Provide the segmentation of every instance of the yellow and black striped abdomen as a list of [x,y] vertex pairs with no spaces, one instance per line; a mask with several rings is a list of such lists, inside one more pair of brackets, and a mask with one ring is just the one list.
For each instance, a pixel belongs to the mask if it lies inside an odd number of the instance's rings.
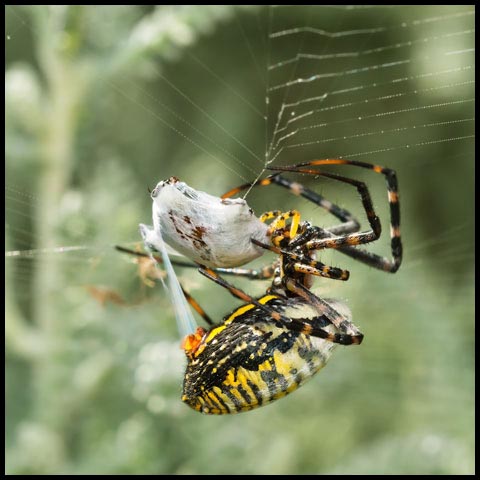
[[[182,400],[194,409],[207,414],[223,414],[247,411],[266,404],[284,396],[296,389],[310,378],[326,364],[336,344],[279,326],[270,318],[266,321],[264,312],[252,305],[244,305],[235,311],[220,324],[204,334],[202,340],[191,354],[187,355],[188,361],[185,375]],[[270,305],[287,316],[295,318],[311,318],[316,317],[315,324],[332,332],[338,332],[331,323],[310,305],[301,299],[288,300],[270,296],[259,300]]]

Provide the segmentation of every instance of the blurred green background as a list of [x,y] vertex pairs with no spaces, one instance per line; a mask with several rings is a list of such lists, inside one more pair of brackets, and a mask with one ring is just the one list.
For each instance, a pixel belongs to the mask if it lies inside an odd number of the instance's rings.
[[[27,474],[473,474],[474,445],[474,246],[473,6],[346,7],[124,6],[6,6],[6,368],[6,473]],[[283,110],[273,165],[342,156],[396,168],[400,184],[404,262],[398,274],[387,275],[332,252],[322,253],[322,261],[351,270],[350,282],[317,281],[317,294],[346,300],[366,339],[360,347],[338,347],[324,371],[292,395],[263,408],[239,415],[215,417],[198,414],[179,401],[185,361],[171,305],[160,285],[150,288],[142,283],[132,259],[115,251],[113,245],[133,246],[139,240],[138,223],[151,223],[151,202],[146,188],[173,174],[198,189],[217,195],[263,172],[266,139],[271,140],[282,104],[296,104]],[[273,187],[249,194],[248,201],[257,214],[272,208],[299,208],[304,218],[327,227],[335,222],[318,209]],[[219,319],[239,303],[192,271],[178,271],[179,277],[210,315]],[[322,179],[297,178],[359,216],[365,224],[355,191]],[[340,173],[364,179],[370,186],[388,238],[388,212],[383,178],[347,168]],[[237,282],[252,294],[264,293],[267,283]],[[369,248],[388,255],[388,242],[384,237]]]

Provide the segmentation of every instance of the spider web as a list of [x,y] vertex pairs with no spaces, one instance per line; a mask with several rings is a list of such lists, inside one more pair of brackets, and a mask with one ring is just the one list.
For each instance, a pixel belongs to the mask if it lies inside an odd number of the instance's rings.
[[[246,16],[238,14],[231,21],[232,36],[243,51],[241,73],[248,72],[247,86],[226,73],[229,67],[235,73],[239,63],[225,60],[230,50],[218,48],[218,65],[208,63],[193,50],[185,58],[205,88],[194,92],[182,76],[154,66],[152,76],[170,96],[168,104],[158,95],[123,75],[107,81],[107,88],[132,105],[166,135],[171,134],[174,143],[182,143],[174,168],[165,165],[162,172],[151,173],[150,186],[161,178],[179,174],[182,157],[195,159],[191,165],[202,164],[208,169],[223,170],[210,193],[223,193],[227,173],[238,184],[259,177],[272,165],[286,165],[317,158],[342,158],[357,159],[423,173],[429,168],[442,168],[470,158],[474,134],[474,83],[473,10],[469,7],[422,8],[411,12],[402,6],[331,6],[319,7],[273,6]],[[85,285],[89,270],[96,274],[98,265],[115,261],[114,244],[131,244],[135,240],[137,219],[133,220],[132,237],[107,235],[118,230],[107,219],[96,227],[105,233],[97,236],[108,242],[89,242],[81,227],[69,226],[70,232],[81,242],[45,246],[31,216],[39,200],[12,168],[6,183],[7,264],[16,279],[28,283],[37,262],[49,256],[69,270],[68,285]],[[217,117],[207,85],[218,87],[238,114],[249,119],[255,134],[237,131]],[[88,188],[80,186],[65,195],[64,209],[74,209]],[[466,226],[460,222],[441,234],[449,238]],[[19,28],[29,28],[19,13],[15,13],[19,20]],[[31,293],[27,287],[15,295],[30,297]],[[195,185],[195,175],[185,180],[201,190],[203,185]],[[333,190],[334,200],[339,200],[342,187]],[[451,261],[456,261],[457,255],[449,251]]]
[[[448,127],[458,122],[472,125],[472,117],[425,123],[418,122],[429,109],[434,112],[459,106],[469,113],[474,99],[469,92],[473,83],[471,74],[474,49],[468,46],[473,34],[473,28],[445,29],[441,27],[454,25],[456,20],[471,17],[474,12],[468,11],[410,19],[392,15],[386,27],[381,15],[370,16],[369,28],[335,31],[307,26],[277,30],[269,36],[279,41],[290,41],[291,37],[301,37],[300,44],[310,46],[296,54],[291,53],[283,56],[287,48],[282,45],[278,50],[284,58],[275,59],[269,67],[273,78],[268,91],[273,95],[278,92],[282,99],[269,148],[269,161],[274,161],[288,149],[313,146],[333,150],[328,144],[333,143],[335,151],[348,157],[385,156],[379,154],[440,143],[471,139],[471,130],[456,138],[441,135],[435,138],[427,132],[434,127]],[[377,148],[366,151],[359,151],[357,144],[365,137]],[[360,12],[369,12],[369,8],[361,7]],[[352,43],[361,48],[350,50]],[[339,52],[327,53],[330,49]],[[400,134],[400,141],[394,141]]]
[[[151,202],[145,187],[152,187],[161,179],[176,175],[195,188],[218,196],[236,185],[267,175],[269,166],[288,165],[319,158],[348,158],[395,168],[399,174],[405,260],[398,275],[384,279],[384,275],[327,252],[322,261],[352,270],[352,283],[329,285],[329,295],[354,299],[356,316],[367,326],[370,311],[390,311],[391,317],[368,324],[368,336],[384,350],[365,350],[361,361],[365,371],[379,380],[378,394],[387,398],[397,388],[378,366],[382,354],[403,356],[418,349],[429,359],[426,343],[456,336],[458,328],[442,320],[453,305],[468,303],[472,296],[473,266],[474,38],[474,10],[472,6],[288,6],[238,11],[214,32],[168,62],[148,62],[143,77],[124,72],[100,78],[95,119],[87,115],[78,135],[77,164],[58,205],[45,204],[44,192],[39,194],[37,164],[24,165],[17,162],[29,145],[6,138],[6,284],[7,342],[17,354],[31,356],[43,348],[29,331],[30,324],[50,332],[65,324],[79,331],[106,316],[120,364],[128,353],[139,351],[133,395],[157,414],[163,408],[153,382],[170,380],[176,385],[181,374],[182,354],[177,348],[177,332],[167,319],[159,326],[158,311],[171,312],[169,300],[141,283],[142,269],[114,250],[114,245],[133,246],[139,242],[138,223],[150,223]],[[346,206],[365,224],[356,192],[334,182],[317,183],[313,178],[301,179],[341,207]],[[291,195],[279,190],[253,189],[244,194],[257,214],[272,208],[296,208]],[[217,303],[217,287],[203,287],[195,276],[181,273],[182,282],[188,290],[197,289],[212,318],[221,318],[232,306],[230,297]],[[388,211],[384,181],[352,168],[345,174],[368,181],[388,239]],[[12,27],[7,29],[7,47],[26,37],[38,39],[40,32],[34,30],[23,11],[9,9]],[[357,371],[348,358],[322,384],[331,392]],[[306,201],[298,207],[304,218],[324,227],[336,222]],[[403,353],[393,352],[383,336],[396,337],[398,324],[413,334]],[[459,400],[462,410],[471,406],[468,392],[447,393],[433,381],[428,386],[442,401]],[[388,310],[399,303],[416,305],[426,323],[409,318],[409,310]],[[450,341],[439,354],[444,361],[458,354]],[[453,315],[468,326],[470,310],[467,306]],[[246,282],[245,290],[264,292],[265,284],[255,287]],[[388,240],[373,250],[388,255]],[[166,341],[152,342],[148,333],[153,331]],[[426,411],[416,404],[412,407],[421,419]],[[446,379],[457,375],[445,368]]]
[[[198,84],[218,87],[238,114],[249,119],[255,135],[235,130],[217,117],[208,88],[193,91],[182,76],[154,66],[152,76],[176,101],[167,105],[161,97],[123,75],[108,81],[107,88],[129,103],[166,135],[171,134],[174,143],[182,143],[174,168],[165,165],[165,173],[152,173],[151,185],[161,178],[177,174],[182,157],[190,157],[212,170],[223,169],[211,193],[222,193],[227,172],[238,183],[260,177],[268,166],[290,164],[315,158],[350,158],[425,173],[430,168],[442,168],[470,158],[474,134],[474,45],[474,10],[469,7],[423,7],[412,12],[402,6],[313,6],[301,8],[294,6],[273,6],[244,16],[237,13],[231,21],[231,35],[243,50],[241,73],[250,73],[245,86],[226,71],[231,66],[233,73],[240,62],[229,63],[225,59],[231,52],[218,47],[218,65],[205,62],[196,52],[189,52],[185,58],[198,77]],[[148,218],[148,210],[133,222],[132,237],[107,235],[117,230],[107,219],[96,227],[105,233],[97,236],[107,242],[89,242],[79,226],[69,226],[72,236],[86,241],[45,246],[31,216],[40,200],[9,165],[7,156],[6,211],[7,247],[7,266],[18,282],[28,282],[37,262],[46,257],[54,257],[56,262],[71,270],[68,285],[85,285],[85,278],[79,272],[96,271],[97,265],[116,261],[112,246],[116,244],[133,244],[137,220]],[[74,210],[82,195],[88,194],[86,186],[67,192],[63,208]],[[460,222],[441,234],[449,238],[466,226]],[[16,13],[18,28],[29,29],[21,13]],[[15,295],[30,297],[31,293],[28,288],[19,290]],[[456,261],[457,255],[449,251],[451,261]],[[193,186],[195,176],[185,180]],[[6,40],[15,41],[15,31]]]

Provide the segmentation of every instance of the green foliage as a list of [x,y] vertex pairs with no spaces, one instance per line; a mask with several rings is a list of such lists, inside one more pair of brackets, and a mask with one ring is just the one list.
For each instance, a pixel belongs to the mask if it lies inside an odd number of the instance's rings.
[[[370,119],[369,134],[359,135],[341,119],[369,113],[371,91],[347,97],[352,112],[342,118],[339,108],[327,112],[333,131],[309,131],[303,142],[339,137],[340,141],[313,145],[311,150],[286,150],[278,160],[284,164],[343,153],[353,144],[356,152],[378,152],[361,159],[393,167],[399,172],[405,261],[397,275],[386,275],[329,252],[321,258],[353,272],[348,284],[319,283],[320,295],[347,299],[356,323],[367,336],[360,347],[338,348],[325,370],[297,392],[264,408],[237,416],[211,417],[195,413],[179,401],[184,363],[171,305],[159,285],[152,289],[141,283],[137,265],[113,249],[114,244],[131,245],[139,240],[138,223],[150,223],[151,202],[146,189],[174,174],[200,190],[216,195],[255,177],[263,166],[265,73],[261,68],[267,25],[273,30],[301,25],[320,25],[333,31],[363,28],[370,12],[299,7],[294,9],[218,6],[11,6],[7,8],[7,60],[5,76],[7,251],[37,249],[32,257],[6,258],[6,473],[17,474],[473,474],[473,297],[473,141],[444,141],[423,147],[432,131],[440,141],[470,135],[469,124],[457,120],[474,116],[469,104],[457,101],[474,96],[471,72],[458,56],[435,52],[446,41],[451,52],[473,47],[458,32],[469,30],[467,7],[446,7],[439,13],[426,6],[375,10],[389,29],[369,37],[363,46],[346,37],[342,49],[357,51],[427,37],[441,40],[413,43],[404,57],[413,61],[398,67],[397,78],[414,78],[397,90],[404,94],[384,107],[387,112],[419,108],[400,126],[393,116]],[[213,318],[220,318],[236,305],[231,297],[192,272],[180,271],[181,280]],[[389,49],[374,56],[330,60],[315,71],[348,69],[389,62]],[[284,191],[252,192],[248,200],[258,213],[271,208],[293,207]],[[295,40],[271,42],[271,62],[311,50],[316,44]],[[326,184],[320,191],[347,208],[359,202],[354,192]],[[372,191],[387,233],[384,184],[374,178]],[[428,82],[433,71],[456,68],[454,89],[447,89],[439,76]],[[332,223],[310,204],[297,202],[304,218]],[[267,286],[246,281],[237,283],[251,293],[261,293]],[[375,68],[360,81],[363,86],[383,80]],[[420,33],[412,19],[449,17],[423,24]],[[282,80],[272,71],[269,85],[293,79],[291,70]],[[270,128],[276,119],[276,99],[271,95]],[[80,247],[67,252],[47,253],[60,246]],[[303,96],[320,94],[306,84]],[[328,88],[342,88],[344,79],[336,80]],[[320,52],[334,52],[330,42]],[[422,108],[435,103],[443,108]]]

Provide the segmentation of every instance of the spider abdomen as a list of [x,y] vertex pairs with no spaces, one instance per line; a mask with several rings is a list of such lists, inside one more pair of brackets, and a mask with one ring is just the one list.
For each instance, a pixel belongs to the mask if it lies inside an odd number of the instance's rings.
[[[266,320],[263,312],[253,305],[245,305],[236,310],[219,325],[206,332],[202,339],[193,352],[187,352],[188,361],[184,380],[182,400],[195,410],[209,414],[225,414],[247,411],[269,403],[290,393],[306,382],[326,364],[336,346],[334,343],[315,337],[293,331]],[[275,306],[275,309],[293,318],[310,318],[315,324],[332,332],[338,331],[325,316],[320,316],[318,311],[300,299],[283,299],[273,296],[267,296],[260,300]]]

